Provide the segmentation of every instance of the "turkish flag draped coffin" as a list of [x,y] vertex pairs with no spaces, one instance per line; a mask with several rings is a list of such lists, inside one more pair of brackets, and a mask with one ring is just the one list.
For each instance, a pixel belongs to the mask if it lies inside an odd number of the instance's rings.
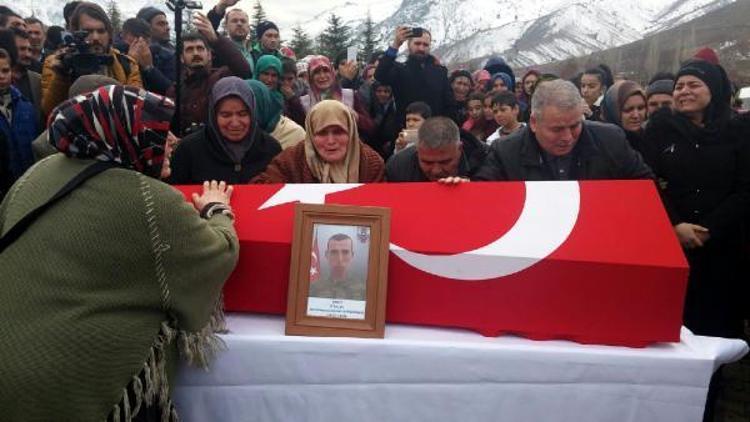
[[[471,183],[448,187],[434,183],[346,185],[258,185],[236,186],[232,200],[241,246],[239,264],[224,288],[226,310],[280,314],[285,314],[295,202],[390,207],[391,221],[387,314],[388,322],[469,328],[491,337],[508,332],[534,339],[562,338],[579,342],[641,347],[654,342],[678,342],[688,270],[687,264],[652,181],[588,181],[584,182],[537,182]],[[199,190],[197,185],[179,187],[186,194]]]

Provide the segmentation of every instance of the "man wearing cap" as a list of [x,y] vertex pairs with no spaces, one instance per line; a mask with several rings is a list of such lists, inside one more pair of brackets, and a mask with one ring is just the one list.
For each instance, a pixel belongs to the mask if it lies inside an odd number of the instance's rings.
[[280,58],[284,55],[280,50],[280,37],[279,30],[276,24],[270,21],[263,21],[257,24],[255,38],[256,42],[254,45],[251,53],[255,62],[263,55],[273,55]]
[[176,69],[175,56],[175,49],[170,40],[170,30],[169,23],[164,12],[154,7],[148,7],[141,8],[136,17],[148,23],[150,27],[151,40],[148,46],[151,53],[152,63],[145,62],[139,61],[142,73],[149,71],[152,67],[156,69],[172,82],[175,82],[175,73]]
[[647,116],[649,116],[661,108],[666,108],[673,109],[673,95],[674,81],[669,79],[662,79],[660,80],[656,80],[649,84],[646,90],[647,104]]

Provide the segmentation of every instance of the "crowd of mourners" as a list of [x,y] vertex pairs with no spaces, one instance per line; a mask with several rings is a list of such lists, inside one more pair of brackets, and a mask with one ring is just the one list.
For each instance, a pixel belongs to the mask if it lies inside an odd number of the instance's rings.
[[[750,117],[733,108],[733,86],[713,49],[703,48],[676,69],[665,69],[645,83],[616,77],[605,63],[586,69],[570,80],[528,68],[520,79],[501,57],[490,58],[481,69],[449,69],[430,53],[432,37],[428,29],[398,26],[387,48],[362,61],[319,55],[300,57],[281,43],[278,26],[269,20],[257,23],[252,34],[248,12],[235,6],[238,0],[222,0],[206,14],[194,13],[193,31],[181,34],[182,49],[177,55],[165,12],[145,6],[115,34],[111,19],[97,3],[73,1],[64,5],[65,26],[53,26],[0,5],[0,200],[0,269],[4,286],[0,302],[6,316],[1,332],[0,408],[13,420],[166,420],[178,417],[168,393],[178,354],[203,366],[217,346],[216,332],[222,328],[220,288],[236,263],[238,245],[230,202],[232,185],[252,183],[314,183],[437,182],[450,186],[471,181],[623,179],[653,179],[690,267],[683,323],[696,334],[741,338],[749,307],[747,225],[750,220]],[[170,185],[203,185],[189,205]]]

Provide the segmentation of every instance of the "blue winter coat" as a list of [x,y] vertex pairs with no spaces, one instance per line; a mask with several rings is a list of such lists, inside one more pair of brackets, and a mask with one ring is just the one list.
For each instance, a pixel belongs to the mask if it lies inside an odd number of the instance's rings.
[[17,179],[34,163],[34,159],[32,149],[32,143],[39,134],[38,112],[30,101],[24,98],[18,89],[12,86],[11,87],[12,118],[10,123],[0,112],[0,129],[7,144],[8,170],[11,178],[11,182]]

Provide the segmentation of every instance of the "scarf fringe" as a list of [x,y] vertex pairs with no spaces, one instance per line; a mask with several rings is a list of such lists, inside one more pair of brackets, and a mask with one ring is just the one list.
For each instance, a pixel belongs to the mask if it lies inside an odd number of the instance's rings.
[[[157,402],[161,410],[161,422],[179,422],[179,417],[169,394],[169,385],[166,368],[165,348],[176,341],[181,356],[191,365],[207,369],[209,363],[218,352],[226,349],[225,342],[216,334],[227,332],[223,307],[223,296],[220,296],[217,302],[207,325],[199,332],[191,333],[173,328],[168,321],[162,322],[160,331],[155,342],[149,350],[148,356],[142,367],[139,375],[133,376],[129,386],[132,392],[125,388],[119,402],[114,405],[111,414],[113,422],[131,422],[133,417],[137,416],[143,404],[150,406]],[[131,399],[134,403],[131,407]]]
[[178,342],[178,348],[181,355],[189,364],[200,368],[207,369],[209,363],[217,353],[226,349],[225,343],[216,333],[227,332],[223,307],[223,294],[218,299],[208,323],[200,332],[188,333],[184,331],[178,331],[176,335]]

